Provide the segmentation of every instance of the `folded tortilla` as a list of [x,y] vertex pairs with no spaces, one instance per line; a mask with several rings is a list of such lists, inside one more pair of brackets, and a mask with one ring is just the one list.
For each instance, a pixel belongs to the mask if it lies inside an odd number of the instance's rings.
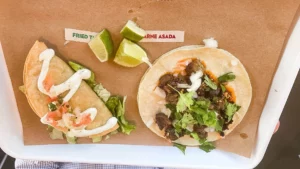
[[[226,73],[231,72],[236,75],[236,79],[228,84],[231,88],[233,88],[236,95],[236,104],[241,106],[240,110],[233,115],[233,123],[229,125],[229,129],[224,132],[226,136],[241,122],[247,111],[251,101],[252,95],[252,89],[249,77],[247,71],[239,60],[227,51],[221,49],[204,47],[205,46],[185,46],[173,50],[165,54],[155,61],[153,67],[148,69],[141,81],[138,91],[138,106],[141,117],[146,126],[158,135],[165,138],[164,131],[161,131],[155,121],[155,115],[165,108],[165,98],[161,97],[161,95],[155,92],[160,77],[168,72],[172,72],[178,61],[187,58],[197,58],[206,63],[206,70],[210,71],[217,77]],[[191,146],[199,145],[199,142],[188,136],[184,136],[175,141],[175,142],[186,145]],[[214,141],[222,138],[218,132],[209,132],[207,139],[209,141]]]
[[[36,41],[29,53],[25,62],[23,76],[25,91],[26,96],[31,107],[37,115],[41,118],[49,112],[47,105],[49,102],[49,97],[39,91],[37,84],[43,62],[39,61],[39,54],[48,48],[43,42]],[[70,105],[73,109],[77,107],[82,111],[87,109],[93,107],[97,109],[97,114],[95,118],[85,129],[90,130],[102,126],[103,126],[112,115],[108,109],[103,102],[95,93],[86,83],[87,82],[82,81],[80,86],[69,102]],[[72,76],[74,72],[63,60],[56,56],[51,59],[48,74],[53,81],[55,85],[62,83]],[[105,135],[115,130],[119,127],[117,123],[113,128],[110,129],[96,135],[96,136],[100,136]],[[58,127],[58,129],[66,133],[67,128]]]

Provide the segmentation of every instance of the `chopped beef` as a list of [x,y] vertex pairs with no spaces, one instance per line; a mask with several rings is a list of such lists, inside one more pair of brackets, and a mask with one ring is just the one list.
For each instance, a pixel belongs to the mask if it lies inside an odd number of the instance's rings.
[[177,84],[188,84],[189,80],[190,79],[186,77],[188,76],[184,76],[180,74],[177,75],[179,76],[175,77],[175,82],[176,80]]
[[224,132],[220,132],[220,136],[224,137],[225,135],[225,133]]
[[[165,129],[165,134],[166,138],[170,139],[172,141],[179,139],[178,138],[176,134],[174,133],[176,133],[175,128],[171,125],[169,126]],[[182,135],[179,135],[180,138]]]
[[155,119],[158,126],[160,130],[162,130],[166,128],[167,127],[172,124],[168,117],[168,116],[163,113],[158,113],[157,115],[156,113],[156,117]]
[[185,70],[188,76],[192,75],[191,74],[200,70],[204,70],[204,68],[200,61],[201,60],[195,59],[190,63],[188,64]]
[[163,87],[167,85],[168,84],[170,84],[173,80],[174,82],[174,76],[172,74],[168,73],[160,77],[159,81],[159,85],[158,86],[163,89]]
[[[225,100],[221,98],[217,98],[217,101],[213,102],[210,106],[209,109],[213,110],[217,110],[215,111],[220,112],[225,109]],[[223,115],[226,113],[224,112],[222,115]]]
[[215,103],[216,107],[215,106],[216,110],[220,110],[218,111],[226,109],[225,108],[225,101],[223,99],[219,99],[221,100],[218,100],[216,104]]
[[227,119],[225,119],[225,122],[223,126],[223,130],[222,128],[223,131],[229,129],[228,126],[233,122],[232,118],[229,122],[226,122]]
[[206,95],[205,94],[206,84],[203,82],[199,88],[198,88],[196,92],[197,92],[197,95],[202,97]]
[[210,97],[222,96],[220,95],[222,95],[221,88],[219,87],[215,90],[210,90],[209,93]]
[[177,104],[179,98],[179,94],[177,92],[175,93],[168,93],[166,96],[166,101],[169,103],[173,104]]
[[206,138],[208,134],[205,130],[206,126],[204,125],[197,125],[199,124],[195,125],[194,124],[193,131],[197,133],[199,137],[203,139]]
[[167,95],[169,93],[174,93],[174,88],[173,90],[170,86],[166,85],[167,86],[163,86],[162,90],[163,89]]
[[223,94],[223,98],[224,97],[229,100],[230,100],[231,96],[228,92],[224,92]]

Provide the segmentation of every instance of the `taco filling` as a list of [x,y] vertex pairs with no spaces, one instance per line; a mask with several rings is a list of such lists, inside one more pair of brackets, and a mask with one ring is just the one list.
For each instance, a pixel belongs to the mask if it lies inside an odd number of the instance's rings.
[[188,135],[203,144],[206,140],[209,132],[218,132],[222,138],[225,136],[224,132],[233,121],[233,116],[241,107],[235,103],[236,97],[233,89],[228,86],[227,83],[235,80],[235,76],[232,72],[228,72],[218,77],[217,77],[210,71],[206,70],[206,63],[196,58],[189,58],[178,61],[172,72],[168,72],[160,77],[156,90],[160,90],[165,97],[166,105],[165,103],[166,108],[170,110],[171,114],[167,114],[164,112],[158,112],[155,117],[155,121],[160,130],[164,131],[164,134],[167,139],[174,141],[185,135]]

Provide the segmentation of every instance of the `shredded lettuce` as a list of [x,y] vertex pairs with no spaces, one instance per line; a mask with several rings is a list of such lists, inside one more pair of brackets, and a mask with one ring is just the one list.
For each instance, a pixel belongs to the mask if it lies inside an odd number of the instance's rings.
[[63,132],[60,131],[54,128],[52,128],[52,130],[49,134],[50,138],[54,140],[59,139],[64,139],[63,136]]
[[173,143],[173,146],[177,147],[184,155],[185,153],[186,147],[187,146],[183,145],[177,143]]
[[212,143],[213,142],[205,142],[199,146],[199,148],[207,153],[216,148],[215,147]]
[[65,134],[66,139],[69,144],[76,144],[77,142],[77,137],[70,137],[66,135]]
[[96,94],[105,102],[107,102],[107,101],[111,95],[111,93],[107,90],[105,89],[101,83],[100,83],[96,85],[95,86],[93,89]]
[[107,134],[104,140],[108,140],[110,137],[109,133],[108,136]]
[[92,136],[94,137],[90,137],[92,138],[92,142],[95,143],[103,141],[102,140],[102,136]]
[[24,85],[20,86],[19,85],[19,90],[24,94],[26,94],[25,87]]
[[118,131],[116,130],[112,132],[111,131],[110,135],[114,135],[118,133]]
[[125,118],[125,108],[126,96],[122,98],[118,96],[112,96],[107,100],[106,105],[109,110],[110,110],[114,117],[115,117],[118,119],[118,123],[120,127],[119,130],[121,132],[128,135],[132,132],[131,131],[135,129],[135,125],[129,123]]

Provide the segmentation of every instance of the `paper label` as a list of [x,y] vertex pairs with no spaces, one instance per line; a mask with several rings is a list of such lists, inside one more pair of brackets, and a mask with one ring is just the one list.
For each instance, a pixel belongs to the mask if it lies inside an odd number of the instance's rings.
[[92,39],[93,39],[96,34],[97,36],[97,33],[95,32],[86,31],[82,30],[78,30],[69,28],[65,28],[65,40],[68,41],[84,42],[87,43]]
[[[146,33],[147,33],[145,37],[139,42],[184,42],[184,31],[157,31],[147,30]],[[97,32],[93,32],[81,30],[78,30],[69,28],[65,28],[65,39],[67,42],[71,41],[88,43],[91,39],[93,39],[96,34],[97,36]]]

